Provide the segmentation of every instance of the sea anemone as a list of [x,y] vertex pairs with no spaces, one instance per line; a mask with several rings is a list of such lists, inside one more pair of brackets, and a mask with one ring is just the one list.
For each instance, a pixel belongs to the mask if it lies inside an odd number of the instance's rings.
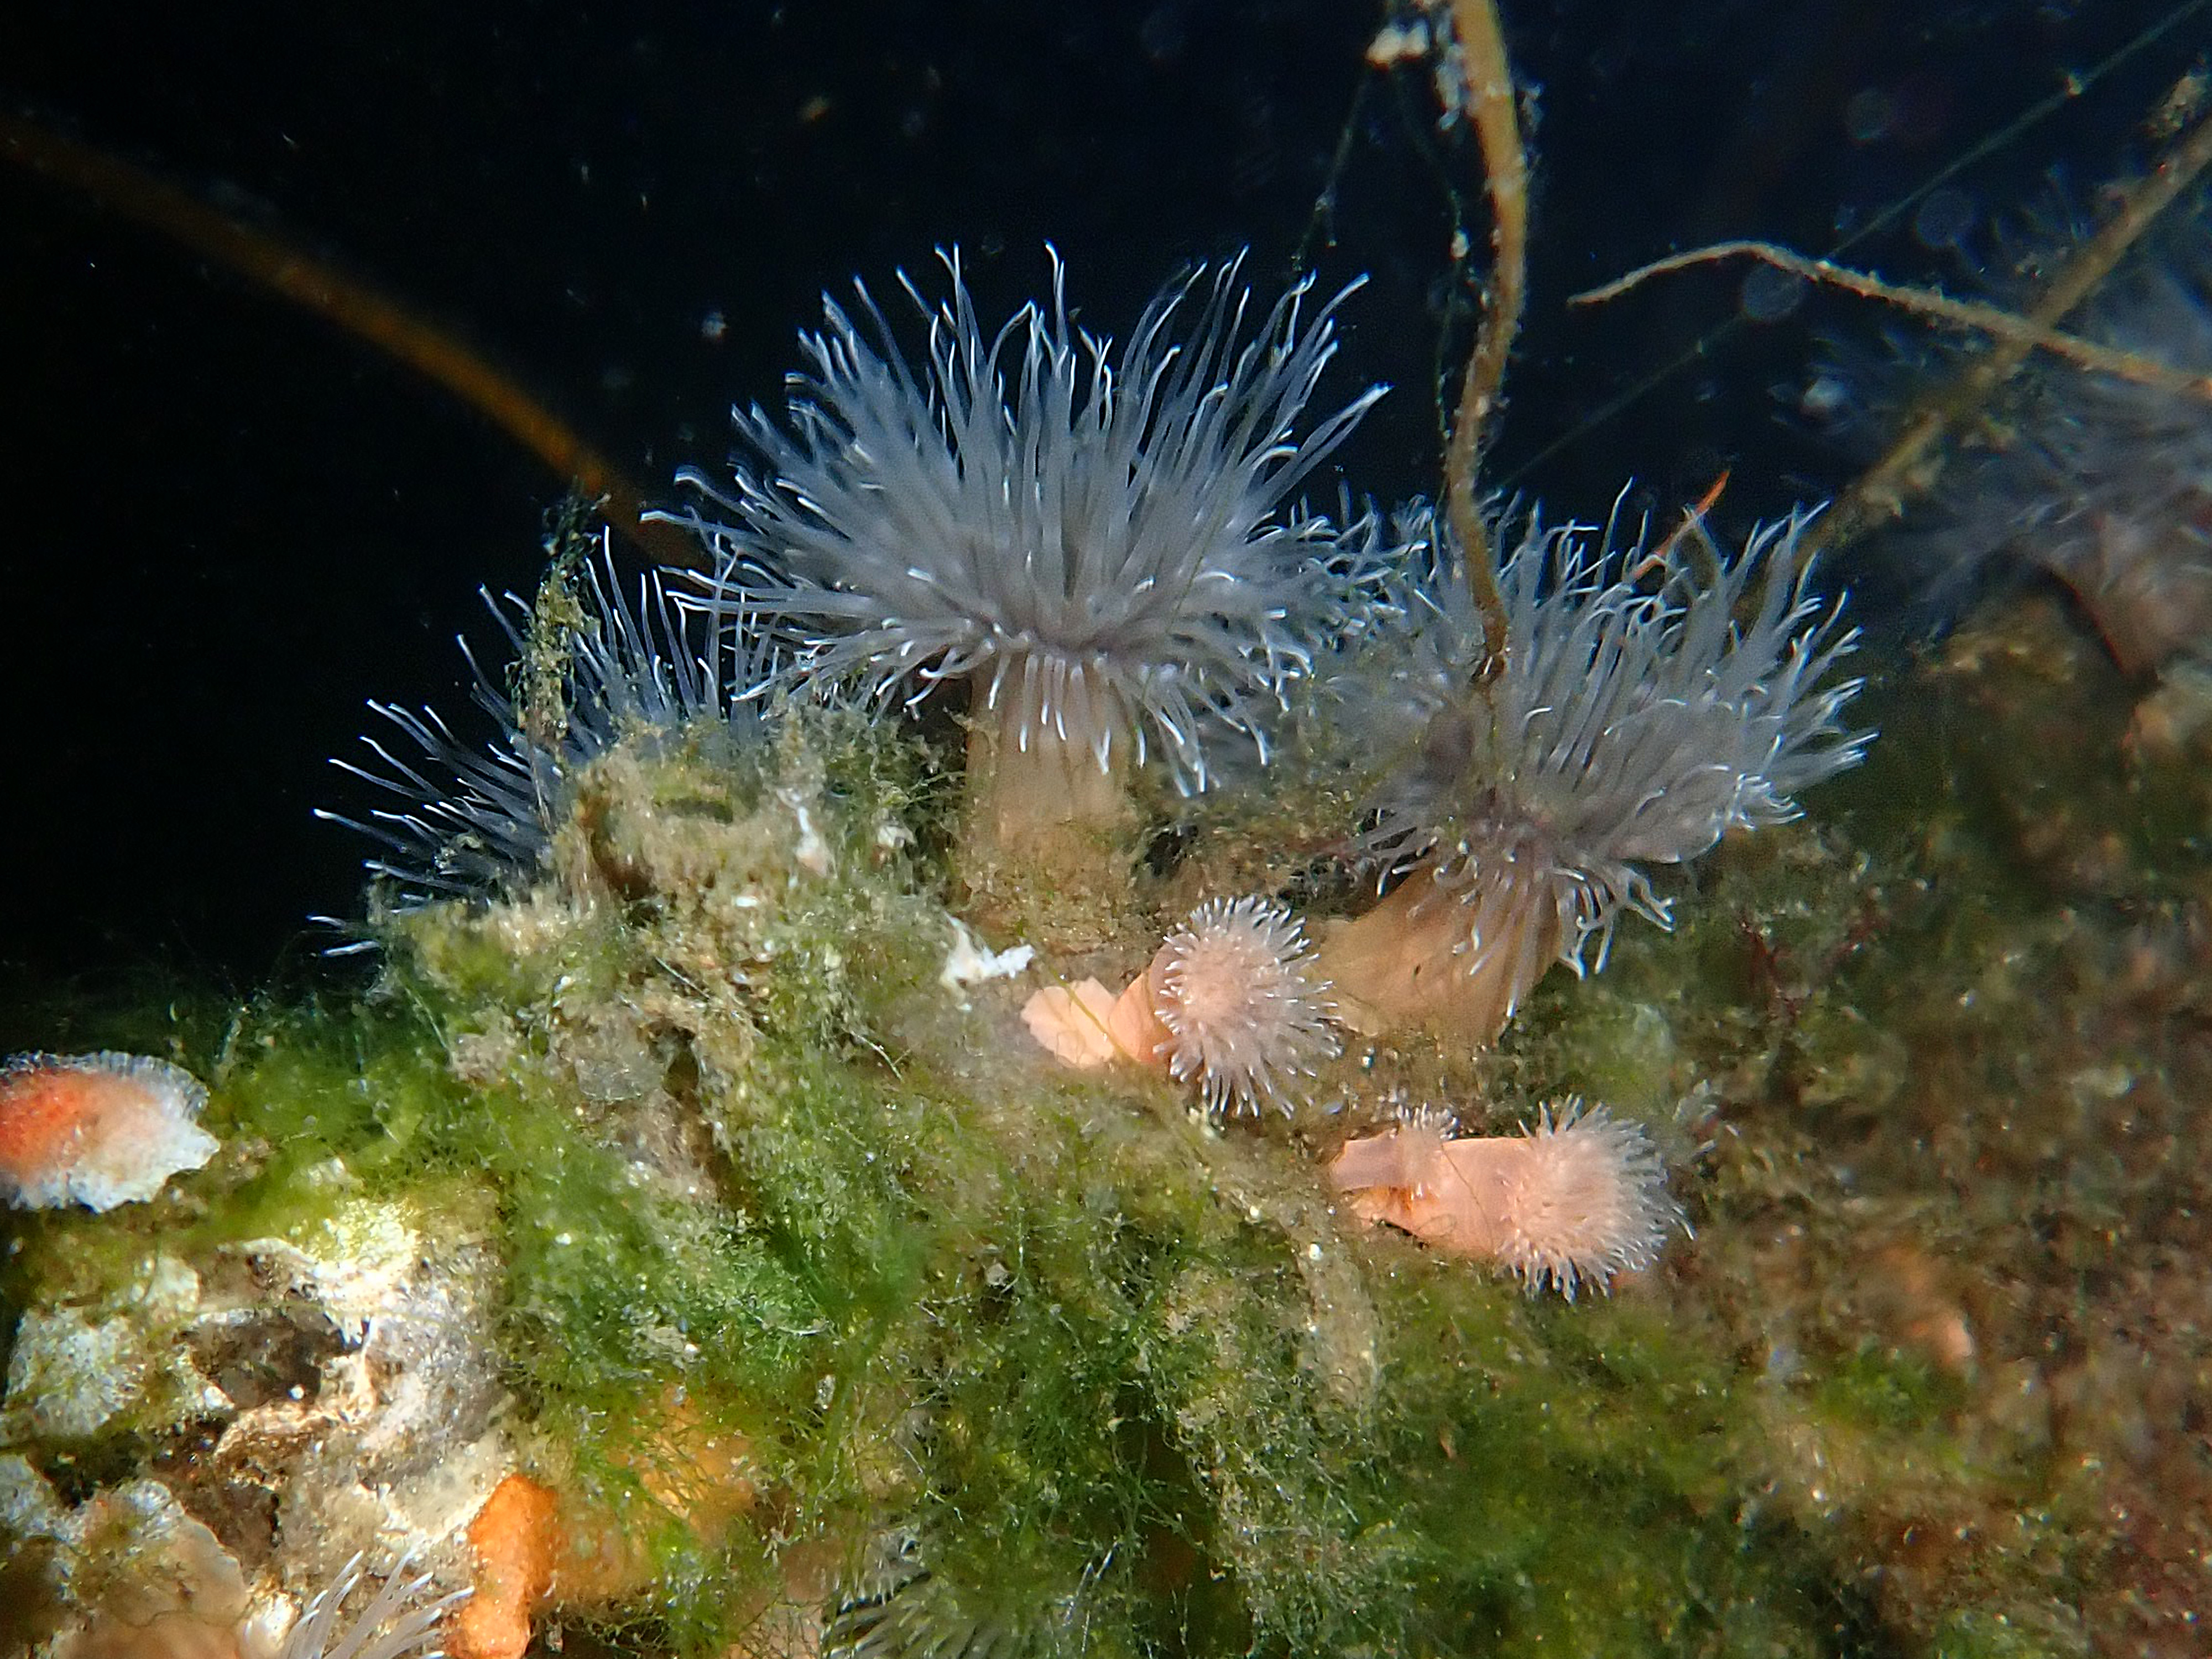
[[[2212,651],[2212,405],[2197,393],[2097,374],[2039,354],[2005,380],[1945,459],[1929,495],[1908,505],[1902,523],[1881,537],[1871,569],[1909,585],[1923,607],[1945,618],[1983,584],[2044,572],[2070,589],[2125,671],[2143,672],[2181,651]],[[2065,322],[2069,332],[2191,377],[2212,375],[2212,210],[2203,198],[2145,236]],[[1808,411],[1825,418],[1837,439],[1870,456],[1880,452],[1929,385],[1956,380],[1987,349],[1957,346],[1933,350],[1899,333],[1884,356],[1835,345],[1805,398]],[[2062,216],[2007,240],[1986,284],[1997,302],[2026,311],[2092,231]]]
[[1302,923],[1279,901],[1248,897],[1206,901],[1167,939],[1148,965],[1117,997],[1094,979],[1040,989],[1024,1009],[1024,1020],[1038,1042],[1063,1062],[1083,1068],[1102,1065],[1116,1055],[1165,1071],[1179,1083],[1195,1079],[1209,1113],[1257,1113],[1264,1103],[1291,1109],[1294,1080],[1338,1053],[1326,982],[1315,978]]
[[1305,317],[1310,279],[1292,288],[1249,338],[1239,261],[1175,280],[1148,306],[1123,347],[1071,325],[1056,253],[1049,306],[1030,303],[994,334],[980,325],[956,254],[945,255],[951,295],[934,308],[902,273],[900,283],[930,325],[927,370],[911,368],[874,301],[857,284],[860,325],[826,297],[823,331],[802,337],[811,370],[793,378],[787,429],[757,406],[734,416],[745,449],[728,486],[681,473],[721,518],[683,517],[716,551],[720,593],[756,612],[799,645],[795,677],[816,684],[857,684],[878,701],[917,704],[945,680],[968,685],[970,850],[1025,853],[1122,820],[1128,772],[1157,747],[1181,788],[1205,787],[1209,726],[1264,744],[1263,720],[1357,602],[1336,530],[1291,500],[1381,393],[1371,388],[1300,436],[1297,424],[1336,347],[1335,299]]
[[1670,1230],[1687,1224],[1666,1189],[1664,1166],[1642,1127],[1613,1118],[1602,1105],[1584,1112],[1573,1097],[1541,1111],[1536,1124],[1521,1136],[1457,1138],[1433,1118],[1416,1118],[1380,1135],[1348,1142],[1329,1169],[1333,1185],[1357,1194],[1353,1207],[1367,1219],[1390,1223],[1445,1253],[1492,1260],[1518,1273],[1533,1292],[1551,1286],[1571,1301],[1583,1284],[1609,1291],[1614,1274],[1651,1266]]
[[1011,1620],[985,1597],[931,1569],[919,1534],[910,1527],[893,1527],[872,1539],[833,1602],[819,1645],[823,1659],[1023,1659],[1030,1654],[1073,1650],[1077,1608],[1073,1598],[1033,1607],[1025,1620]]
[[172,1175],[204,1166],[220,1146],[197,1121],[208,1097],[206,1089],[191,1073],[164,1060],[112,1051],[77,1055],[22,1054],[0,1064],[0,1194],[20,1208],[51,1208],[74,1202],[99,1212],[155,1197]]
[[409,1558],[397,1561],[368,1605],[351,1624],[340,1630],[337,1623],[343,1605],[363,1577],[362,1557],[357,1553],[347,1562],[331,1583],[312,1600],[279,1650],[278,1659],[439,1659],[432,1645],[445,1613],[468,1596],[466,1589],[425,1602],[422,1597],[434,1581],[428,1575],[408,1578]]
[[659,571],[640,578],[638,604],[632,605],[603,539],[600,562],[580,560],[581,587],[562,635],[548,639],[532,603],[513,593],[482,596],[515,654],[505,684],[485,672],[465,637],[459,641],[475,681],[474,702],[496,722],[497,738],[478,749],[461,741],[432,708],[414,710],[371,701],[369,709],[399,731],[416,757],[405,760],[374,736],[362,739],[380,764],[368,767],[340,758],[331,763],[404,803],[357,817],[319,809],[315,816],[365,834],[388,850],[365,866],[392,884],[394,908],[411,910],[443,897],[483,895],[535,874],[570,804],[575,778],[595,759],[629,738],[713,722],[749,738],[759,719],[751,698],[766,669],[725,601],[672,595]]
[[1860,759],[1869,735],[1846,732],[1839,716],[1861,682],[1830,676],[1856,638],[1810,587],[1802,514],[1756,532],[1740,556],[1724,558],[1694,520],[1656,550],[1620,550],[1579,526],[1546,530],[1534,519],[1495,576],[1505,624],[1503,653],[1488,665],[1470,660],[1480,639],[1459,562],[1439,520],[1422,516],[1409,547],[1405,665],[1372,717],[1420,735],[1379,787],[1363,851],[1397,883],[1379,904],[1322,943],[1316,966],[1334,984],[1348,1022],[1367,1030],[1430,1021],[1478,1043],[1492,1039],[1553,960],[1582,974],[1602,966],[1615,920],[1624,908],[1668,926],[1668,902],[1655,893],[1643,866],[1693,859],[1732,829],[1773,824],[1797,815],[1797,792]]
[[1339,1051],[1328,1022],[1327,986],[1312,975],[1310,952],[1300,921],[1279,902],[1248,897],[1202,902],[1167,939],[1142,978],[1145,1000],[1159,1031],[1153,1051],[1177,1081],[1196,1080],[1209,1112],[1256,1113],[1264,1102],[1289,1110],[1291,1081]]

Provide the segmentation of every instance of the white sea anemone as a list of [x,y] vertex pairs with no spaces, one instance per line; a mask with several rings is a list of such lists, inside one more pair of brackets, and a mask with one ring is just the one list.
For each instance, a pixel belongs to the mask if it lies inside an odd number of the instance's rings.
[[[574,780],[586,766],[625,738],[714,721],[748,738],[759,720],[752,697],[767,659],[750,647],[728,603],[672,595],[659,571],[641,578],[634,606],[603,539],[600,563],[581,561],[580,616],[555,655],[557,732],[532,732],[514,687],[486,673],[465,637],[459,641],[475,680],[474,701],[495,723],[496,737],[480,747],[461,740],[431,707],[417,711],[372,701],[368,708],[398,730],[415,755],[404,758],[373,735],[362,739],[379,764],[332,763],[402,803],[357,817],[318,808],[315,816],[363,833],[387,849],[365,867],[392,883],[395,907],[410,910],[441,897],[481,895],[535,872],[570,804]],[[482,596],[520,662],[527,653],[532,603],[511,592],[497,600],[486,590]]]
[[1572,526],[1547,530],[1534,520],[1495,576],[1506,623],[1502,658],[1488,665],[1471,660],[1477,628],[1457,558],[1430,519],[1411,548],[1419,568],[1406,589],[1411,664],[1394,682],[1380,718],[1421,735],[1381,787],[1364,849],[1399,884],[1375,908],[1323,944],[1319,963],[1357,1022],[1376,1030],[1401,1021],[1437,1021],[1479,1042],[1492,1037],[1553,959],[1582,974],[1602,965],[1616,917],[1628,908],[1666,927],[1670,916],[1644,866],[1695,858],[1730,830],[1771,824],[1796,817],[1799,791],[1860,759],[1869,736],[1845,732],[1840,714],[1860,683],[1830,674],[1856,637],[1838,626],[1838,606],[1814,595],[1798,544],[1808,518],[1801,514],[1757,532],[1740,556],[1725,558],[1696,523],[1650,552]]
[[1264,1102],[1290,1109],[1292,1081],[1339,1051],[1328,1023],[1328,988],[1311,973],[1311,956],[1301,924],[1285,904],[1255,897],[1205,902],[1167,939],[1144,979],[1153,1015],[1164,1032],[1157,1051],[1176,1081],[1197,1080],[1208,1111],[1257,1112]]
[[719,588],[796,641],[799,678],[860,685],[879,701],[916,703],[948,679],[967,684],[975,832],[1005,848],[1066,823],[1109,823],[1123,808],[1127,773],[1156,747],[1182,788],[1204,787],[1210,725],[1263,742],[1261,721],[1354,602],[1336,532],[1293,499],[1381,392],[1371,388],[1300,436],[1297,424],[1336,346],[1334,301],[1304,316],[1310,280],[1297,284],[1249,335],[1238,261],[1174,281],[1150,304],[1124,346],[1072,325],[1056,254],[1049,305],[1030,303],[994,334],[979,323],[956,254],[945,255],[951,295],[933,307],[902,274],[899,281],[930,324],[927,368],[911,368],[874,301],[858,287],[860,325],[826,297],[823,331],[802,337],[811,369],[793,379],[787,428],[757,406],[735,416],[745,451],[727,485],[681,474],[720,517],[685,514],[726,571]]

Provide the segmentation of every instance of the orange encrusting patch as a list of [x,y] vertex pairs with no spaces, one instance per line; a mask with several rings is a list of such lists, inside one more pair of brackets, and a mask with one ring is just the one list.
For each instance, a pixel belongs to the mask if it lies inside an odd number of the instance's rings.
[[[478,1563],[472,1596],[453,1616],[444,1640],[453,1659],[518,1659],[529,1647],[534,1617],[544,1608],[592,1607],[628,1601],[651,1591],[657,1565],[632,1516],[613,1505],[552,1487],[517,1472],[502,1479],[466,1529]],[[758,1501],[750,1443],[742,1433],[709,1430],[681,1401],[665,1399],[657,1415],[641,1415],[635,1448],[617,1460],[636,1473],[646,1496],[711,1547]]]
[[99,1116],[113,1107],[118,1096],[142,1096],[144,1091],[125,1080],[88,1072],[53,1070],[42,1067],[0,1075],[0,1165],[23,1184],[29,1184],[41,1173],[64,1160]]
[[519,1659],[529,1645],[532,1612],[550,1591],[561,1539],[556,1497],[551,1490],[518,1473],[505,1477],[468,1527],[467,1537],[479,1560],[479,1571],[473,1595],[454,1614],[449,1644],[455,1659]]

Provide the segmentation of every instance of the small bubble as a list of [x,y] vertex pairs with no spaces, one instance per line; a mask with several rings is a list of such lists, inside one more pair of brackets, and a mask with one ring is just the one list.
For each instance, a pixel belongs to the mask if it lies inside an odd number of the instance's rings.
[[1959,246],[1972,230],[1977,216],[1975,201],[1967,191],[1945,187],[1931,193],[1916,212],[1913,222],[1914,234],[1924,247],[1935,252]]
[[1894,118],[1894,104],[1889,94],[1881,88],[1869,88],[1855,94],[1845,106],[1844,119],[1847,133],[1853,143],[1863,145],[1870,144],[1886,137]]
[[1793,313],[1802,303],[1809,284],[1803,277],[1769,265],[1759,264],[1747,272],[1741,285],[1740,304],[1743,314],[1753,322],[1770,323],[1780,320]]

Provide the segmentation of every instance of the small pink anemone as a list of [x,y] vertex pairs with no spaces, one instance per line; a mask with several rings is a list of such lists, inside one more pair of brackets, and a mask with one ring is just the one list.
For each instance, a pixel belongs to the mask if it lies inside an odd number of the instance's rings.
[[1571,1097],[1521,1135],[1455,1139],[1437,1121],[1418,1117],[1382,1134],[1348,1142],[1328,1169],[1333,1184],[1353,1195],[1352,1206],[1364,1219],[1391,1224],[1444,1253],[1494,1260],[1519,1274],[1534,1291],[1551,1285],[1571,1301],[1583,1283],[1608,1291],[1616,1273],[1644,1269],[1655,1262],[1668,1231],[1687,1224],[1665,1188],[1665,1172],[1656,1151],[1641,1126],[1613,1119],[1601,1104],[1586,1112]]
[[51,1208],[74,1202],[103,1212],[124,1202],[149,1200],[177,1172],[200,1168],[215,1154],[219,1143],[196,1123],[207,1096],[200,1081],[181,1068],[160,1060],[111,1052],[80,1055],[23,1054],[0,1064],[0,1194],[20,1208]]
[[1117,1055],[1164,1070],[1178,1082],[1195,1081],[1210,1113],[1257,1113],[1265,1103],[1289,1110],[1296,1079],[1338,1053],[1326,984],[1310,973],[1311,952],[1298,919],[1278,901],[1248,897],[1203,902],[1168,937],[1146,969],[1117,996],[1094,980],[1038,991],[1023,1013],[1038,1042],[1066,1063],[1083,1067],[1102,1065]]

